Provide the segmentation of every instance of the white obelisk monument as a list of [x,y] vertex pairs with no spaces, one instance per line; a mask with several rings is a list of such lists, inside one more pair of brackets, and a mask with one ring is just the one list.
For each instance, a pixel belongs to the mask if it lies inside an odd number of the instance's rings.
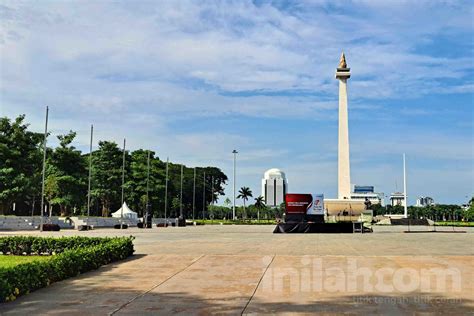
[[350,169],[349,146],[348,119],[347,96],[347,81],[350,77],[350,70],[347,66],[344,53],[342,53],[339,64],[336,71],[336,77],[339,81],[339,116],[338,139],[338,199],[350,199],[351,188],[350,183]]

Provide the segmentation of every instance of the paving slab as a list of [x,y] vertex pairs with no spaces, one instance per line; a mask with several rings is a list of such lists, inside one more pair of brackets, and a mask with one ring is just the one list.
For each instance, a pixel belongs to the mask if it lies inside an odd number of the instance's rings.
[[250,300],[265,270],[271,262],[264,261],[262,256],[237,255],[233,256],[225,255],[207,255],[165,283],[137,299],[120,311],[118,315],[170,314],[195,315],[224,314],[238,315],[243,311]]
[[247,308],[243,314],[301,314],[306,315],[323,314],[327,315],[352,314],[387,314],[392,315],[415,314],[448,314],[466,315],[474,312],[473,287],[473,261],[471,256],[454,257],[448,256],[435,257],[429,256],[412,257],[404,256],[365,257],[327,256],[276,256]]
[[85,273],[80,276],[55,283],[48,287],[38,290],[9,303],[0,304],[0,315],[26,315],[30,314],[53,315],[106,315],[113,312],[134,299],[138,296],[167,280],[171,276],[181,271],[199,258],[199,256],[155,255],[138,255],[122,262],[110,264],[95,271]]

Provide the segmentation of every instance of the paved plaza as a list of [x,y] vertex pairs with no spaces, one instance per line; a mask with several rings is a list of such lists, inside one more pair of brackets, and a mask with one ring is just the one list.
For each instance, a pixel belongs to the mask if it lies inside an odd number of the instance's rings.
[[[58,315],[62,314],[83,315],[126,315],[163,314],[202,315],[213,314],[342,314],[414,314],[465,314],[474,312],[474,297],[473,280],[474,228],[438,228],[446,233],[404,233],[405,227],[376,227],[373,234],[272,234],[274,226],[209,226],[155,228],[147,230],[134,228],[126,230],[100,229],[88,232],[68,231],[42,233],[42,237],[68,235],[101,236],[134,235],[136,252],[130,259],[105,266],[74,278],[62,281],[19,298],[14,302],[0,305],[0,315]],[[431,230],[426,227],[412,227],[411,230]],[[0,232],[0,236],[18,234],[14,232]],[[36,235],[41,234],[35,231],[21,234]],[[467,233],[452,233],[463,230]]]

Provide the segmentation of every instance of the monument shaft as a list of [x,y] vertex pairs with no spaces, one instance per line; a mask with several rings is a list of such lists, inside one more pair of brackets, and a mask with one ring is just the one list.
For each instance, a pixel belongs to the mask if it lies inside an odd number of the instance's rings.
[[339,81],[339,111],[338,134],[338,199],[350,199],[351,188],[350,183],[350,167],[349,144],[348,119],[347,94],[347,81],[350,77],[350,70],[347,66],[344,53],[342,53],[339,65],[336,72],[336,77]]
[[350,170],[349,147],[348,120],[347,97],[347,79],[343,78],[339,78],[339,117],[338,140],[338,199],[350,199]]

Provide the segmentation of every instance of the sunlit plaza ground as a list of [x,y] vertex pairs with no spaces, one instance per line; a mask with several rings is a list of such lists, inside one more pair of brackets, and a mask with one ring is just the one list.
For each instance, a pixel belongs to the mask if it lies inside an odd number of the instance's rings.
[[[474,312],[473,281],[474,228],[437,227],[438,233],[403,233],[408,228],[403,226],[375,227],[372,234],[272,234],[273,225],[233,226],[206,225],[208,226],[155,228],[146,230],[134,228],[121,231],[112,229],[99,229],[87,232],[64,230],[60,232],[25,232],[21,234],[64,236],[78,235],[95,236],[135,235],[136,253],[132,258],[105,266],[97,270],[52,285],[19,298],[14,302],[0,305],[1,315],[52,314],[75,314],[92,315],[125,314],[135,315],[180,313],[184,315],[220,313],[227,314],[254,314],[275,313],[298,314],[382,313],[396,315],[404,313],[464,314]],[[411,227],[411,230],[426,231],[433,227]],[[18,232],[0,232],[0,236],[18,234]]]

